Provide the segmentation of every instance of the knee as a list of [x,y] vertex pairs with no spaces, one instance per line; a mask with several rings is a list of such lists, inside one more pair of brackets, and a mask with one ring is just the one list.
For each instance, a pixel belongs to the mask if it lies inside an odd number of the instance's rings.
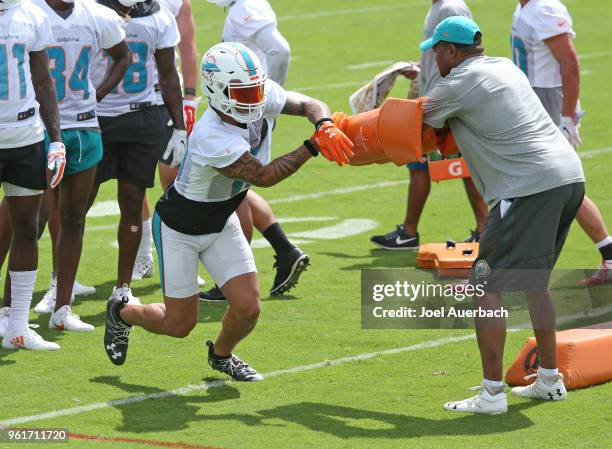
[[62,214],[61,218],[61,222],[62,230],[72,233],[78,233],[82,234],[85,224],[85,211],[84,210],[80,211],[73,211],[68,213]]
[[23,222],[16,224],[12,229],[13,239],[20,243],[36,244],[38,239],[39,225],[38,218],[34,217]]
[[177,338],[183,338],[187,337],[194,328],[196,324],[196,320],[190,320],[188,321],[176,322],[171,324],[168,329],[168,335]]
[[232,308],[237,315],[243,320],[252,322],[256,322],[258,318],[260,313],[260,309],[259,292],[255,291],[252,291],[248,293],[247,292],[248,298],[244,298],[238,306],[232,305]]

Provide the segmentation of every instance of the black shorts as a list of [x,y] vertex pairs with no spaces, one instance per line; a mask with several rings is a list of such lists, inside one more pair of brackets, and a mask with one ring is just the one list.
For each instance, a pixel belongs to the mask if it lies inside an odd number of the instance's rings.
[[162,132],[158,108],[153,106],[137,111],[128,113],[115,117],[99,117],[100,128],[102,132],[103,158],[98,165],[96,176],[96,183],[100,184],[111,179],[123,180],[140,187],[150,188],[154,186],[155,173],[159,156],[159,148]]
[[584,182],[566,185],[532,195],[513,199],[502,219],[502,202],[498,203],[489,213],[483,234],[480,240],[479,256],[474,263],[470,279],[472,284],[482,284],[486,291],[547,291],[551,272],[561,252],[573,221],[582,203],[584,196]]
[[40,142],[17,148],[0,149],[0,182],[5,182],[13,184],[17,186],[33,190],[44,190],[48,188],[47,177],[47,155],[43,139]]
[[162,135],[160,142],[160,146],[159,161],[169,166],[172,160],[172,154],[168,159],[164,159],[163,155],[172,136],[174,129],[173,123],[169,113],[165,105],[157,105],[161,119]]

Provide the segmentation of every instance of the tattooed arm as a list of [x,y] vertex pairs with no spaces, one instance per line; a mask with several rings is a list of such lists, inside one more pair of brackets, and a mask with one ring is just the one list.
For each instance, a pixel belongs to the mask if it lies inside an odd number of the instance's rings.
[[227,167],[215,169],[225,176],[241,180],[258,187],[270,187],[275,185],[295,173],[312,155],[304,145],[293,151],[277,158],[265,166],[249,152],[246,152],[236,161]]
[[320,119],[330,117],[331,113],[329,107],[323,102],[299,93],[289,91],[287,94],[287,100],[281,112],[283,114],[307,117],[312,124],[316,124]]

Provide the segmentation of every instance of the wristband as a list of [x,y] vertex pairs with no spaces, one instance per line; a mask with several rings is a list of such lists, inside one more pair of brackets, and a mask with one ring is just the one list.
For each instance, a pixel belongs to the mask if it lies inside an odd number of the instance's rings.
[[185,87],[184,90],[184,96],[191,96],[195,97],[196,95],[196,89],[192,87]]
[[333,123],[333,120],[330,118],[326,117],[321,119],[316,122],[315,127],[316,131],[319,131],[320,126],[324,123],[327,122],[329,122]]
[[303,144],[311,154],[314,157],[318,156],[319,152],[319,151],[315,146],[310,140],[305,140],[303,143]]

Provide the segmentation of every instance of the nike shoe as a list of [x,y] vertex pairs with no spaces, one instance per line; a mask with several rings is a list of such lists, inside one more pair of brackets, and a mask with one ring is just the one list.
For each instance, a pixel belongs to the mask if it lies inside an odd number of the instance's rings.
[[77,332],[91,332],[95,330],[95,327],[80,320],[80,317],[72,312],[71,307],[66,305],[62,307],[51,315],[49,322],[49,328]]
[[129,336],[132,326],[124,322],[120,316],[120,311],[128,301],[128,297],[125,295],[121,297],[114,295],[115,291],[107,303],[106,314],[106,321],[105,325],[104,342],[105,352],[112,363],[116,365],[121,365],[125,362],[127,355]]
[[488,414],[492,415],[506,413],[507,411],[507,394],[503,391],[494,395],[490,393],[483,385],[470,388],[473,391],[480,391],[477,395],[461,401],[448,402],[443,406],[445,410],[457,412],[477,413],[482,414]]
[[309,264],[309,256],[303,252],[300,248],[295,247],[288,253],[274,256],[276,260],[273,266],[276,270],[276,274],[274,280],[273,285],[270,291],[270,296],[278,296],[287,292],[297,284],[300,276],[307,268]]
[[125,299],[125,302],[134,305],[140,305],[141,303],[138,297],[134,297],[131,290],[126,283],[121,287],[114,287],[111,295],[109,298],[109,302],[113,299],[121,299],[121,300]]
[[404,225],[397,225],[396,230],[383,235],[372,236],[371,241],[380,248],[388,250],[419,250],[419,234],[412,236],[405,233]]
[[237,381],[250,382],[259,381],[263,380],[263,376],[259,374],[256,370],[233,354],[226,358],[219,358],[214,355],[214,344],[211,340],[207,341],[208,349],[208,362],[212,369],[219,371],[228,375]]
[[561,374],[549,377],[535,373],[525,377],[526,380],[536,377],[536,381],[529,385],[521,387],[516,387],[512,388],[511,393],[516,396],[535,399],[552,400],[552,401],[565,400],[567,397],[567,391],[563,381],[563,375]]
[[204,292],[200,292],[199,295],[200,300],[206,302],[223,302],[227,300],[224,295],[217,285],[215,283],[215,286],[209,290]]
[[18,349],[41,350],[51,351],[61,349],[58,344],[44,340],[38,333],[29,327],[24,328],[26,329],[16,331],[11,329],[6,329],[2,342],[2,347],[6,349]]
[[95,287],[90,286],[86,286],[75,280],[73,287],[73,295],[76,296],[87,296],[95,294],[96,290]]
[[590,286],[601,285],[607,283],[612,282],[612,262],[604,260],[596,272],[592,276],[581,281],[581,284],[585,286]]
[[[55,308],[56,302],[56,290],[55,281],[51,282],[50,287],[44,295],[41,301],[35,306],[34,311],[39,314],[48,314],[53,313]],[[71,297],[70,304],[74,304],[73,303],[75,299],[74,288]]]
[[1,308],[0,309],[0,337],[4,337],[4,336],[10,315],[10,307],[3,307]]
[[464,243],[476,243],[480,241],[481,234],[480,233],[478,230],[470,230],[470,236],[463,240]]
[[153,274],[154,264],[152,257],[143,257],[141,258],[137,258],[134,265],[132,275],[132,281],[137,281],[146,278],[152,277]]

